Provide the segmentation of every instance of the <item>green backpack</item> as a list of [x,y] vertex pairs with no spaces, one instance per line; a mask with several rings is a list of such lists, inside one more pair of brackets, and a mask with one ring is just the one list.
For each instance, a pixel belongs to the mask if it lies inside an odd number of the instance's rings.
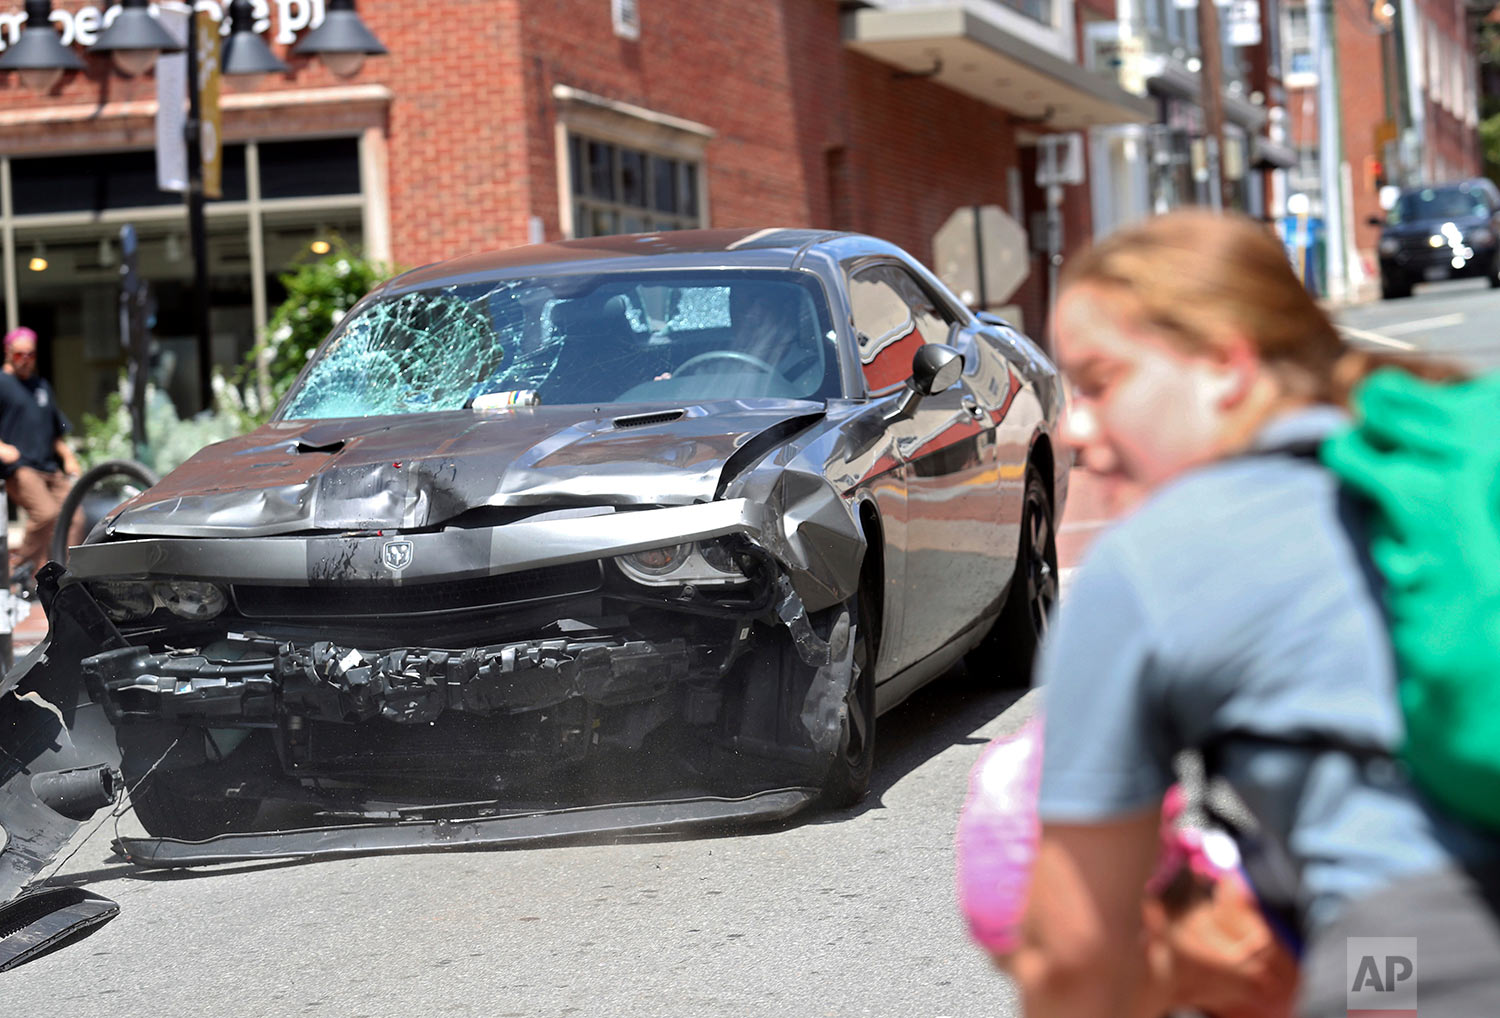
[[1373,375],[1357,389],[1353,402],[1355,425],[1322,444],[1320,459],[1344,484],[1371,504],[1369,553],[1385,581],[1385,604],[1399,676],[1399,696],[1408,735],[1400,754],[1420,788],[1450,812],[1490,831],[1500,831],[1500,373],[1458,384],[1433,384],[1389,368]]

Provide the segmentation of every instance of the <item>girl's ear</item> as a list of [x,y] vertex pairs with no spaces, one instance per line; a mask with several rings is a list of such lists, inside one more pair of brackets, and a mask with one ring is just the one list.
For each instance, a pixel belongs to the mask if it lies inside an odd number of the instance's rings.
[[1231,333],[1223,338],[1216,346],[1216,372],[1219,376],[1215,383],[1215,399],[1221,411],[1236,408],[1249,394],[1260,372],[1262,362],[1257,349],[1247,337],[1239,333]]

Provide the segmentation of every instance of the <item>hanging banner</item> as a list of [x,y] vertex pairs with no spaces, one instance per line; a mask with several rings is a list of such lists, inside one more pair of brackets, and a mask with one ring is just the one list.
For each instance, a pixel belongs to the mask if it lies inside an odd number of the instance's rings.
[[221,199],[222,163],[222,115],[219,102],[221,77],[220,52],[221,45],[219,24],[200,9],[195,15],[198,81],[200,109],[203,188],[205,199]]
[[[187,192],[188,184],[185,132],[187,93],[187,55],[185,49],[179,52],[160,54],[155,65],[157,100],[156,129],[156,156],[158,187],[162,191]],[[157,20],[171,36],[185,46],[188,40],[191,10],[187,4],[168,0],[161,0],[157,6]]]

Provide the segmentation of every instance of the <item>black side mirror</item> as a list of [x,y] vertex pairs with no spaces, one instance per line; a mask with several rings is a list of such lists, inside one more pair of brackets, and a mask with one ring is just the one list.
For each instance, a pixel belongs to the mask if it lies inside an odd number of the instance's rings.
[[941,344],[926,344],[917,350],[913,358],[912,373],[895,407],[888,415],[887,420],[893,421],[909,416],[922,398],[948,388],[957,382],[963,371],[964,363],[963,355],[953,347]]
[[919,395],[926,396],[948,388],[958,381],[964,366],[963,355],[953,347],[942,344],[925,344],[913,356],[912,375],[907,385]]

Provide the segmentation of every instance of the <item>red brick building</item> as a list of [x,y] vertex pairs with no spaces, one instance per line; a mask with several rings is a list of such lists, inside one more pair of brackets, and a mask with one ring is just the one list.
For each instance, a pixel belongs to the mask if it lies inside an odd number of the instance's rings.
[[[265,0],[260,28],[290,72],[227,87],[223,101],[224,195],[208,207],[215,363],[236,362],[278,298],[276,274],[310,245],[335,233],[399,267],[541,239],[692,226],[827,226],[882,235],[930,262],[934,232],[961,206],[995,204],[1029,228],[1043,201],[1032,181],[1038,135],[1152,117],[1150,104],[1078,65],[1078,12],[1072,0],[846,4],[833,0],[652,0],[489,0],[483,3],[404,3],[364,0],[358,13],[390,51],[345,80],[289,47],[321,15],[322,0]],[[0,75],[0,221],[6,323],[25,321],[42,331],[62,404],[72,412],[99,406],[121,363],[113,322],[118,226],[131,221],[142,235],[143,263],[159,299],[157,333],[177,361],[174,392],[196,376],[197,353],[186,312],[189,272],[181,198],[154,190],[156,76],[124,78],[88,49],[107,14],[89,0],[56,0],[54,21],[88,65],[42,96]],[[1031,277],[1013,298],[1028,325],[1040,324],[1045,304],[1043,260],[1035,257]],[[1068,188],[1064,237],[1070,247],[1089,238],[1088,187]],[[21,0],[0,0],[0,43],[15,38]]]
[[[1368,221],[1383,214],[1379,192],[1382,184],[1408,185],[1446,181],[1479,175],[1483,169],[1478,137],[1478,76],[1472,24],[1463,0],[1393,0],[1390,4],[1334,4],[1339,67],[1342,161],[1348,167],[1346,204],[1353,211],[1349,231],[1366,280],[1373,280],[1380,229]],[[1319,179],[1319,83],[1305,3],[1292,3],[1287,10],[1286,48],[1291,140],[1301,154],[1300,168],[1290,187],[1313,197],[1314,213],[1322,212],[1322,188]]]

